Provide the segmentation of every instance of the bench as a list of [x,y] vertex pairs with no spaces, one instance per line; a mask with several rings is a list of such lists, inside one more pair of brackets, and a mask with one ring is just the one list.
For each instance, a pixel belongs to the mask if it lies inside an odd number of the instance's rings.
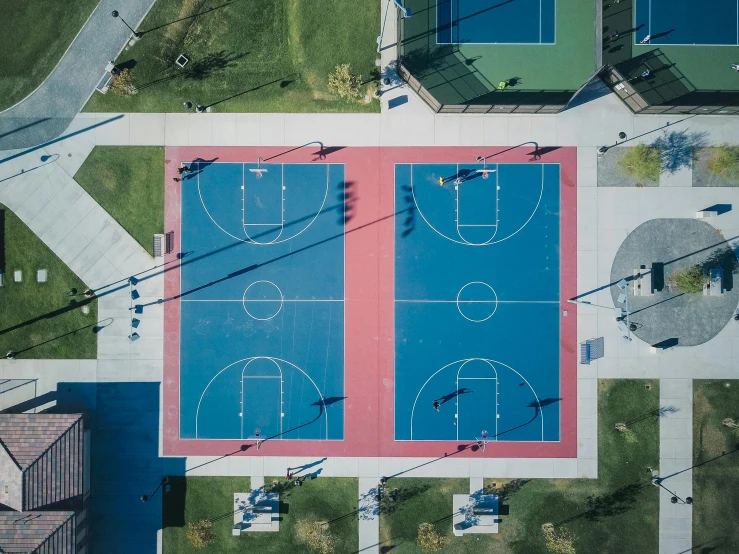
[[112,84],[115,77],[115,66],[113,62],[109,62],[105,68],[105,73],[96,87],[97,91],[103,94],[107,93],[107,92]]

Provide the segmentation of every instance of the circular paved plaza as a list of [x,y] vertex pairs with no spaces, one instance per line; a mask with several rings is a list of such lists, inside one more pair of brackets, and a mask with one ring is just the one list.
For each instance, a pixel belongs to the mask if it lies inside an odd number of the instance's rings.
[[[650,345],[671,346],[694,346],[706,342],[718,334],[731,319],[739,301],[739,283],[735,283],[739,266],[734,251],[714,227],[702,221],[691,219],[654,219],[644,223],[631,232],[620,246],[611,269],[611,283],[624,279],[630,283],[627,288],[631,323],[637,327],[633,334]],[[693,295],[671,290],[667,284],[671,273],[697,264],[705,270],[723,268],[723,294],[716,296]],[[633,270],[641,268],[642,275],[648,271],[653,266],[654,290],[652,295],[634,295]],[[620,289],[614,285],[610,288],[614,306],[625,306],[617,303]],[[642,289],[649,291],[652,276],[646,275],[642,280]]]

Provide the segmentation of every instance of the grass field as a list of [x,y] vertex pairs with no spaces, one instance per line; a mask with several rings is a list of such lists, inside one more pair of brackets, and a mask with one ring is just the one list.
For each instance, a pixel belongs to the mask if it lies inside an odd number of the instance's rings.
[[724,418],[732,418],[739,423],[739,380],[694,380],[693,443],[694,458],[693,479],[693,539],[694,551],[716,554],[727,554],[739,552],[739,532],[736,523],[739,519],[739,495],[733,495],[737,482],[737,466],[739,462],[739,435],[736,430],[722,425]]
[[51,72],[100,0],[76,0],[72,2],[61,2],[57,0],[26,0],[22,2],[5,2],[2,10],[3,20],[3,31],[0,36],[0,112],[20,101],[38,87]]
[[[657,381],[627,380],[603,380],[599,382],[598,480],[498,479],[485,479],[486,490],[495,491],[504,499],[499,535],[470,535],[458,538],[452,536],[452,494],[469,492],[467,480],[392,479],[387,486],[415,491],[390,514],[381,516],[381,536],[384,546],[393,546],[392,554],[407,554],[421,552],[415,543],[418,524],[425,522],[437,522],[437,526],[449,536],[442,553],[458,553],[543,554],[547,552],[541,529],[543,523],[553,523],[570,531],[577,551],[583,553],[622,554],[626,552],[656,554],[658,550],[658,489],[651,485],[647,467],[659,467],[659,389]],[[627,437],[615,430],[614,425],[620,422],[626,423],[631,432]]]
[[[165,554],[253,552],[261,554],[297,554],[310,552],[306,544],[300,541],[296,534],[296,523],[301,520],[312,522],[328,522],[328,531],[335,537],[335,553],[354,553],[358,547],[358,521],[356,513],[358,494],[358,480],[348,478],[320,478],[309,480],[300,488],[294,487],[283,478],[265,477],[265,483],[268,487],[273,481],[280,481],[283,489],[280,495],[280,529],[278,533],[244,533],[238,537],[232,537],[233,519],[232,515],[233,493],[250,491],[249,479],[245,477],[190,477],[171,479],[172,491],[165,496],[163,515],[163,550]],[[209,519],[213,522],[213,530],[217,537],[215,542],[207,548],[199,549],[192,547],[185,535],[186,523]]]
[[[82,293],[88,288],[23,222],[4,206],[0,204],[0,267],[4,268],[4,286],[0,288],[0,313],[2,317],[0,328],[0,355],[4,356],[9,351],[17,352],[17,359],[95,359],[97,352],[97,340],[94,328],[97,322],[97,304],[95,300],[87,304],[90,310],[87,316],[81,312]],[[46,283],[36,283],[36,274],[38,269],[47,269],[49,278]],[[22,282],[14,282],[13,274],[17,270],[22,271]],[[79,296],[69,297],[71,288],[77,289]]]
[[[197,105],[206,105],[216,112],[379,112],[379,102],[348,102],[334,97],[327,89],[328,74],[339,64],[347,63],[367,81],[375,68],[376,42],[379,26],[379,4],[374,0],[324,0],[320,2],[293,0],[231,1],[209,0],[158,0],[139,29],[145,34],[134,47],[122,53],[116,63],[124,67],[133,67],[138,93],[128,98],[121,98],[112,93],[93,95],[84,111],[181,112],[186,110],[182,103],[188,100]],[[176,69],[174,61],[180,53],[191,59],[185,69]]]
[[164,231],[164,147],[122,146],[96,146],[74,176],[75,180],[135,239],[142,245],[147,252],[152,253],[153,243],[153,235]]

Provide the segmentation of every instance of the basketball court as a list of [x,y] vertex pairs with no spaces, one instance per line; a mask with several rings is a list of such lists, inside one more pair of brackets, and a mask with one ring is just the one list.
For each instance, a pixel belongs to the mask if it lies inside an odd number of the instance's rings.
[[341,213],[336,210],[335,197],[344,181],[342,164],[262,164],[185,161],[191,172],[182,180],[182,250],[205,254],[197,263],[182,265],[180,298],[182,343],[181,438],[242,439],[252,438],[338,440],[343,437],[343,413],[328,406],[325,399],[343,396],[344,254]]
[[552,441],[559,440],[559,378],[560,262],[559,217],[560,209],[559,164],[515,164],[396,164],[396,206],[409,206],[417,223],[411,233],[396,219],[395,248],[395,324],[396,440],[474,440],[485,432],[491,440]]
[[[576,310],[564,300],[576,294],[576,150],[561,148],[532,152],[530,148],[322,148],[182,147],[166,151],[165,224],[174,231],[174,249],[165,259],[165,314],[164,451],[169,455],[219,455],[236,452],[265,455],[436,456],[471,443],[481,445],[460,456],[484,450],[486,456],[569,457],[576,456],[575,348]],[[176,181],[182,164],[190,170]]]

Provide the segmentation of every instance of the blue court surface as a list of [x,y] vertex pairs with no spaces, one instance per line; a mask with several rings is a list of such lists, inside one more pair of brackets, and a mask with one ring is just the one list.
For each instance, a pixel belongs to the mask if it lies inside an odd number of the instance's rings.
[[437,44],[555,44],[555,0],[441,0],[436,4],[437,16]]
[[[521,441],[559,441],[560,280],[560,192],[558,164],[490,164],[487,179],[479,172],[481,164],[398,164],[395,169],[396,211],[407,210],[408,216],[395,219],[395,440],[473,440],[486,431],[490,440]],[[439,177],[447,180],[440,187]]]
[[635,27],[642,25],[634,34],[635,42],[638,43],[649,35],[649,44],[656,45],[739,45],[739,0],[712,0],[698,4],[685,0],[635,0]]
[[285,439],[342,439],[344,382],[344,252],[343,215],[337,198],[343,190],[344,168],[342,164],[262,164],[261,178],[253,171],[257,164],[209,163],[195,165],[195,171],[182,181],[181,250],[186,253],[181,269],[181,353],[180,368],[181,438],[236,439],[260,438]]

